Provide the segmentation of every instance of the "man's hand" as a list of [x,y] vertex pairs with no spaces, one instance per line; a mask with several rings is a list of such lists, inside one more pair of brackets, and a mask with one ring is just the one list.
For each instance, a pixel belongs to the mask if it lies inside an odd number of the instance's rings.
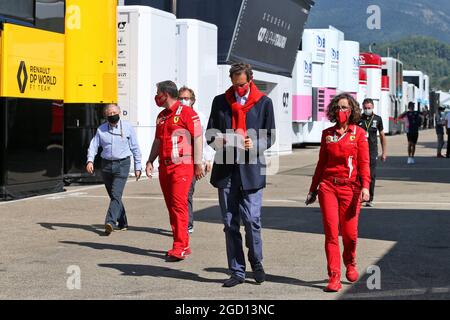
[[140,179],[141,175],[141,170],[135,170],[136,181],[138,181]]
[[205,164],[205,174],[209,173],[210,171],[211,173],[212,165],[211,161],[206,161]]
[[151,162],[149,160],[146,164],[146,173],[147,177],[151,179],[152,177],[153,170],[153,166]]
[[370,193],[368,189],[367,188],[363,188],[361,192],[361,194],[360,198],[361,202],[368,202],[370,199]]
[[195,164],[195,177],[197,181],[203,178],[205,175],[203,170],[203,166],[200,164]]
[[88,162],[86,166],[86,171],[90,174],[92,175],[94,172],[94,166],[92,162]]
[[247,136],[244,140],[244,146],[246,150],[252,149],[253,148],[253,144],[252,140],[248,137]]
[[311,192],[309,193],[308,194],[306,198],[305,203],[307,205],[311,204],[315,202],[317,197],[317,192]]
[[383,162],[385,162],[387,158],[387,156],[384,152],[381,156],[382,163]]

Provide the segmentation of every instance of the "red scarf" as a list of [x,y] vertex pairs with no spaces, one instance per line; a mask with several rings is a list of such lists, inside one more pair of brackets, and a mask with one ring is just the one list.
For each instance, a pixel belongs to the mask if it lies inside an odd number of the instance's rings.
[[246,123],[246,114],[264,95],[256,86],[253,82],[250,82],[250,93],[248,97],[247,102],[243,106],[239,104],[236,100],[235,93],[233,86],[228,89],[225,94],[226,95],[226,99],[232,110],[232,127],[234,130],[238,130],[245,135],[247,130]]

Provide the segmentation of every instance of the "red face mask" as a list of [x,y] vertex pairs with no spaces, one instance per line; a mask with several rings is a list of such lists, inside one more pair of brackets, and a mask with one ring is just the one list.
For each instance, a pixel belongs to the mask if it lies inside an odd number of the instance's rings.
[[246,95],[249,89],[249,83],[246,83],[246,84],[242,86],[236,85],[234,85],[234,89],[236,93],[237,93],[239,97],[242,97]]
[[167,96],[163,95],[156,95],[155,98],[156,105],[159,107],[161,107],[165,104],[167,100]]
[[337,115],[337,119],[339,123],[340,124],[342,125],[346,123],[350,117],[350,111],[342,111],[340,110]]

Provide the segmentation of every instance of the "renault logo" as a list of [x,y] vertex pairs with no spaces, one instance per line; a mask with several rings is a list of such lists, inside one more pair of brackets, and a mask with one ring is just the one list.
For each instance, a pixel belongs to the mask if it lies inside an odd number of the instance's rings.
[[23,93],[25,92],[28,76],[26,69],[26,66],[24,61],[21,61],[20,64],[17,75],[17,78],[20,92]]

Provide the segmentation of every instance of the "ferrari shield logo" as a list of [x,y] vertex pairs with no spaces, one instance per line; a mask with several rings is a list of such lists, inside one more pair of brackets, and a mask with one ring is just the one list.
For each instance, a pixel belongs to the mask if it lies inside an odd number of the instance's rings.
[[353,135],[350,136],[350,141],[354,141],[356,137]]
[[175,116],[174,119],[174,123],[178,123],[179,121],[179,116]]

